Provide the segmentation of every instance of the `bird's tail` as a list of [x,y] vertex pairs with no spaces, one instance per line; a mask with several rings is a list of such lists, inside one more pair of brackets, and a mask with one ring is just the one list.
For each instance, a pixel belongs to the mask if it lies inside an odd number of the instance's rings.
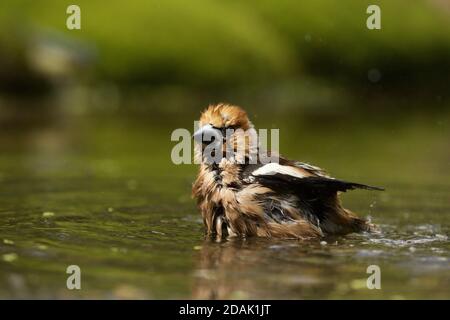
[[344,184],[347,190],[360,189],[370,190],[375,191],[385,191],[385,189],[380,187],[367,185],[363,184],[355,183],[351,182],[339,181],[342,182]]
[[329,190],[340,191],[344,191],[358,189],[362,189],[378,191],[384,191],[385,189],[380,187],[372,186],[367,185],[358,183],[350,182],[345,181],[336,179],[324,177],[310,177],[306,178],[297,180],[301,183],[313,185],[317,188],[321,188]]

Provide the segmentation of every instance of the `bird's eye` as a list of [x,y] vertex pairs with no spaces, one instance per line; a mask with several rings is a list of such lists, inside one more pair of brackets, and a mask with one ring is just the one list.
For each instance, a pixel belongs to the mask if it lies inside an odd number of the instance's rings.
[[227,127],[224,127],[220,129],[223,136],[224,137],[226,137],[226,133]]
[[217,127],[213,126],[211,126],[215,129],[219,130],[221,133],[224,139],[225,139],[227,132],[227,130],[235,130],[238,128],[235,126]]
[[219,129],[224,137],[226,136],[228,130],[228,133],[233,133],[236,129],[236,127],[234,126],[229,126],[220,128]]

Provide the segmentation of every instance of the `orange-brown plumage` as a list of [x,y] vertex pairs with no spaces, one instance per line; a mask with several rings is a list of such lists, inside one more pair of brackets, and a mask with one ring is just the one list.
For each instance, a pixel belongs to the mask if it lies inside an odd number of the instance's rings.
[[[218,236],[237,236],[246,237],[251,236],[304,239],[317,238],[327,235],[364,231],[369,231],[372,227],[366,220],[359,218],[349,210],[343,208],[338,197],[338,192],[356,188],[379,189],[359,184],[346,182],[331,178],[319,168],[302,163],[288,160],[280,156],[279,163],[267,164],[261,163],[259,157],[254,162],[248,161],[252,158],[251,144],[245,143],[244,154],[241,158],[225,155],[225,146],[228,142],[235,151],[237,142],[241,137],[247,142],[250,136],[256,133],[244,110],[236,106],[226,104],[210,105],[202,114],[200,120],[200,131],[223,132],[223,140],[223,158],[216,162],[207,161],[203,153],[206,144],[196,143],[196,156],[201,162],[198,176],[193,185],[192,194],[196,198],[208,234],[214,234]],[[225,129],[238,130],[230,136],[225,136]]]

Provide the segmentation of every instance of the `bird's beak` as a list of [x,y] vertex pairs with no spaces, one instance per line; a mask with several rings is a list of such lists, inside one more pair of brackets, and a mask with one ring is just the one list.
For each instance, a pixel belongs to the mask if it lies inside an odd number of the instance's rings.
[[222,141],[222,134],[219,129],[214,128],[209,124],[207,124],[202,127],[196,131],[193,135],[193,139],[197,142],[205,144],[209,144],[213,141]]

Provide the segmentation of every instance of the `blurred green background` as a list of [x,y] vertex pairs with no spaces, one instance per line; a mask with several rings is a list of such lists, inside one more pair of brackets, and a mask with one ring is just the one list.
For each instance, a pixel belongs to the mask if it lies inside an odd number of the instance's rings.
[[[311,77],[332,87],[349,87],[353,90],[377,90],[396,95],[400,89],[417,95],[416,88],[435,93],[446,88],[450,70],[450,5],[444,0],[398,1],[372,1],[350,0],[343,2],[327,0],[308,1],[270,0],[227,1],[197,0],[186,3],[180,0],[156,1],[149,0],[117,1],[106,4],[102,1],[76,1],[81,8],[82,30],[68,30],[65,23],[68,16],[65,12],[71,1],[4,1],[0,4],[0,87],[3,92],[16,91],[27,94],[31,91],[41,92],[51,88],[54,80],[76,79],[84,84],[114,83],[122,87],[139,85],[164,86],[176,86],[215,91],[240,88],[285,88],[287,92],[297,89]],[[379,4],[382,12],[382,30],[370,30],[366,28],[366,9],[369,4]],[[369,72],[376,73],[371,82]]]
[[[446,0],[325,1],[251,0],[215,0],[41,1],[1,0],[0,5],[0,298],[330,298],[367,299],[449,298],[450,138],[450,2]],[[375,235],[355,235],[329,240],[327,245],[260,240],[211,243],[204,239],[202,221],[189,192],[198,167],[172,164],[170,135],[175,128],[191,129],[201,110],[209,104],[223,101],[244,106],[256,128],[280,128],[280,152],[288,157],[321,166],[338,178],[386,187],[386,193],[355,192],[344,195],[344,205],[381,226],[382,233]],[[83,291],[69,291],[65,286],[65,270],[68,264],[79,264],[83,273]],[[383,271],[383,290],[368,291],[364,286],[368,264],[379,264]],[[72,3],[81,7],[81,30],[66,30],[67,8]],[[381,9],[381,30],[367,30],[367,5],[376,3]]]

